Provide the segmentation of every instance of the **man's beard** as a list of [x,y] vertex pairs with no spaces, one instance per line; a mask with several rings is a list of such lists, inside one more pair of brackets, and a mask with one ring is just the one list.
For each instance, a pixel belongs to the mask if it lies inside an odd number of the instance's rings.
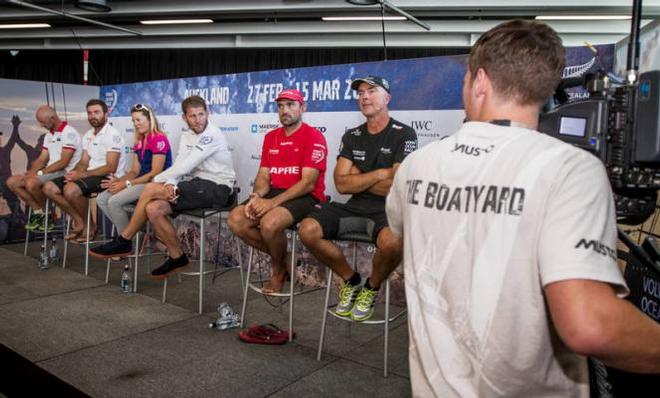
[[299,118],[293,119],[295,118],[287,118],[289,119],[288,121],[280,120],[283,126],[288,127],[295,125],[300,122],[301,119]]

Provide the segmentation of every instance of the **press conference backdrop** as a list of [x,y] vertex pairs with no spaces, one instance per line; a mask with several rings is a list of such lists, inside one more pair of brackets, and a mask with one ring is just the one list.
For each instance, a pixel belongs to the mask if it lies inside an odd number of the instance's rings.
[[[304,94],[307,105],[304,121],[320,130],[325,136],[329,147],[328,170],[326,177],[327,194],[335,200],[346,200],[335,191],[332,175],[341,138],[346,130],[363,123],[365,119],[358,110],[355,92],[349,88],[353,79],[370,75],[382,76],[390,82],[392,99],[389,106],[393,117],[415,129],[421,146],[451,134],[459,128],[464,117],[461,98],[463,77],[465,70],[465,55],[379,62],[339,65],[210,76],[119,85],[101,86],[101,96],[112,110],[111,119],[113,125],[123,131],[129,143],[133,137],[133,129],[130,119],[130,108],[138,102],[152,106],[176,150],[181,132],[187,128],[181,117],[181,100],[190,95],[199,95],[207,100],[211,114],[211,121],[225,133],[231,148],[242,198],[248,196],[260,161],[262,141],[265,133],[279,126],[275,97],[284,88],[296,88]],[[602,66],[611,71],[613,46],[599,46],[600,61],[596,63],[592,52],[586,47],[568,48],[567,57],[570,73],[581,74]]]
[[[181,117],[180,102],[189,95],[199,95],[206,99],[210,109],[212,122],[217,125],[226,136],[231,149],[242,200],[250,193],[260,160],[262,143],[265,133],[279,126],[275,97],[283,88],[296,88],[305,95],[307,106],[304,120],[324,133],[329,149],[326,178],[327,193],[336,201],[345,201],[347,197],[337,194],[332,177],[341,138],[345,131],[364,122],[350,84],[353,79],[370,75],[382,76],[390,82],[392,98],[389,107],[394,118],[413,127],[417,132],[420,146],[450,135],[459,128],[464,118],[461,99],[466,56],[448,56],[402,60],[278,70],[167,80],[101,87],[100,94],[112,110],[111,123],[125,133],[127,143],[133,139],[133,129],[130,119],[130,108],[137,103],[149,104],[154,108],[176,151],[180,136],[187,127]],[[608,71],[612,69],[613,45],[598,46],[599,60],[587,47],[567,48],[566,76],[575,76],[603,67]],[[319,266],[315,259],[298,244],[298,253],[304,260],[297,277],[304,283],[318,286],[325,278],[325,267]],[[207,244],[207,258],[224,263],[236,262],[238,248],[234,245],[221,245],[222,249],[217,250],[216,231]],[[197,252],[200,236],[193,223],[181,220],[177,230],[185,248],[191,252]],[[358,245],[358,269],[367,275],[370,271],[371,258],[375,249],[373,245]],[[397,271],[392,276],[392,302],[402,304],[404,300],[401,272]],[[268,273],[270,269],[269,259],[264,256],[257,256],[256,268]],[[229,231],[224,227],[219,230],[222,238],[230,237]],[[340,244],[348,255],[351,249],[348,244]],[[578,97],[585,95],[577,89],[572,95]],[[214,224],[206,230],[217,231]],[[243,259],[248,257],[245,247]]]
[[43,104],[48,104],[55,108],[61,119],[67,121],[82,134],[89,128],[84,105],[88,99],[98,96],[99,86],[87,86],[20,80],[0,79],[0,243],[16,241],[25,238],[23,227],[26,220],[26,208],[6,186],[6,179],[13,174],[24,173],[32,161],[37,158],[41,150],[44,135],[47,131],[40,126],[35,119],[36,109]]

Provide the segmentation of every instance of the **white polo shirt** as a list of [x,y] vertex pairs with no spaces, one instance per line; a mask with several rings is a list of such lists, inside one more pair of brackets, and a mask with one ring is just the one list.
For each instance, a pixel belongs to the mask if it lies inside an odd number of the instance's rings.
[[533,130],[468,121],[455,135],[432,143],[408,156],[398,169],[386,203],[389,227],[404,238],[404,271],[410,333],[409,359],[413,395],[420,397],[589,397],[589,383],[586,359],[571,352],[558,338],[545,303],[543,286],[562,280],[585,279],[610,283],[621,293],[628,292],[616,261],[616,220],[613,196],[603,164],[591,154]]
[[98,133],[94,134],[94,129],[88,130],[83,137],[83,149],[88,152],[90,159],[88,170],[95,169],[106,164],[106,156],[107,152],[116,152],[120,153],[120,157],[115,176],[120,177],[125,174],[127,159],[127,150],[124,139],[121,133],[107,122]]
[[68,171],[72,170],[79,161],[82,154],[82,141],[80,135],[76,129],[71,126],[66,122],[62,122],[57,130],[47,133],[44,140],[42,149],[48,151],[49,158],[47,165],[48,166],[60,160],[62,151],[64,149],[74,151],[74,153],[69,163],[64,170]]

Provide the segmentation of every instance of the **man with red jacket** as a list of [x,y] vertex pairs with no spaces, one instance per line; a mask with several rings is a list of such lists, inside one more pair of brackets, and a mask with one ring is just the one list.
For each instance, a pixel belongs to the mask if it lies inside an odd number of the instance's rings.
[[229,218],[230,229],[249,245],[269,254],[272,259],[273,273],[271,279],[262,290],[266,293],[275,293],[281,290],[287,275],[286,265],[287,243],[284,230],[302,220],[313,208],[315,204],[324,201],[324,180],[326,168],[327,148],[324,136],[318,130],[302,121],[302,115],[306,109],[304,98],[298,90],[290,89],[281,91],[276,99],[281,127],[271,131],[264,138],[260,167],[255,179],[253,191],[246,202],[232,211]]

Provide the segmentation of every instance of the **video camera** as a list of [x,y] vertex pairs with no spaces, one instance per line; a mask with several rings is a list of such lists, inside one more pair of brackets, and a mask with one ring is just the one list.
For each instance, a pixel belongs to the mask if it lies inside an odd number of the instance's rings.
[[[642,223],[652,215],[656,209],[657,191],[660,187],[660,71],[656,70],[637,75],[638,64],[639,24],[641,17],[641,1],[634,1],[630,44],[628,50],[627,81],[615,87],[611,78],[603,71],[577,78],[563,79],[554,98],[561,104],[540,116],[539,131],[591,152],[604,163],[615,195],[616,210],[619,221],[630,225]],[[589,92],[589,98],[569,101],[564,89],[583,85]]]

